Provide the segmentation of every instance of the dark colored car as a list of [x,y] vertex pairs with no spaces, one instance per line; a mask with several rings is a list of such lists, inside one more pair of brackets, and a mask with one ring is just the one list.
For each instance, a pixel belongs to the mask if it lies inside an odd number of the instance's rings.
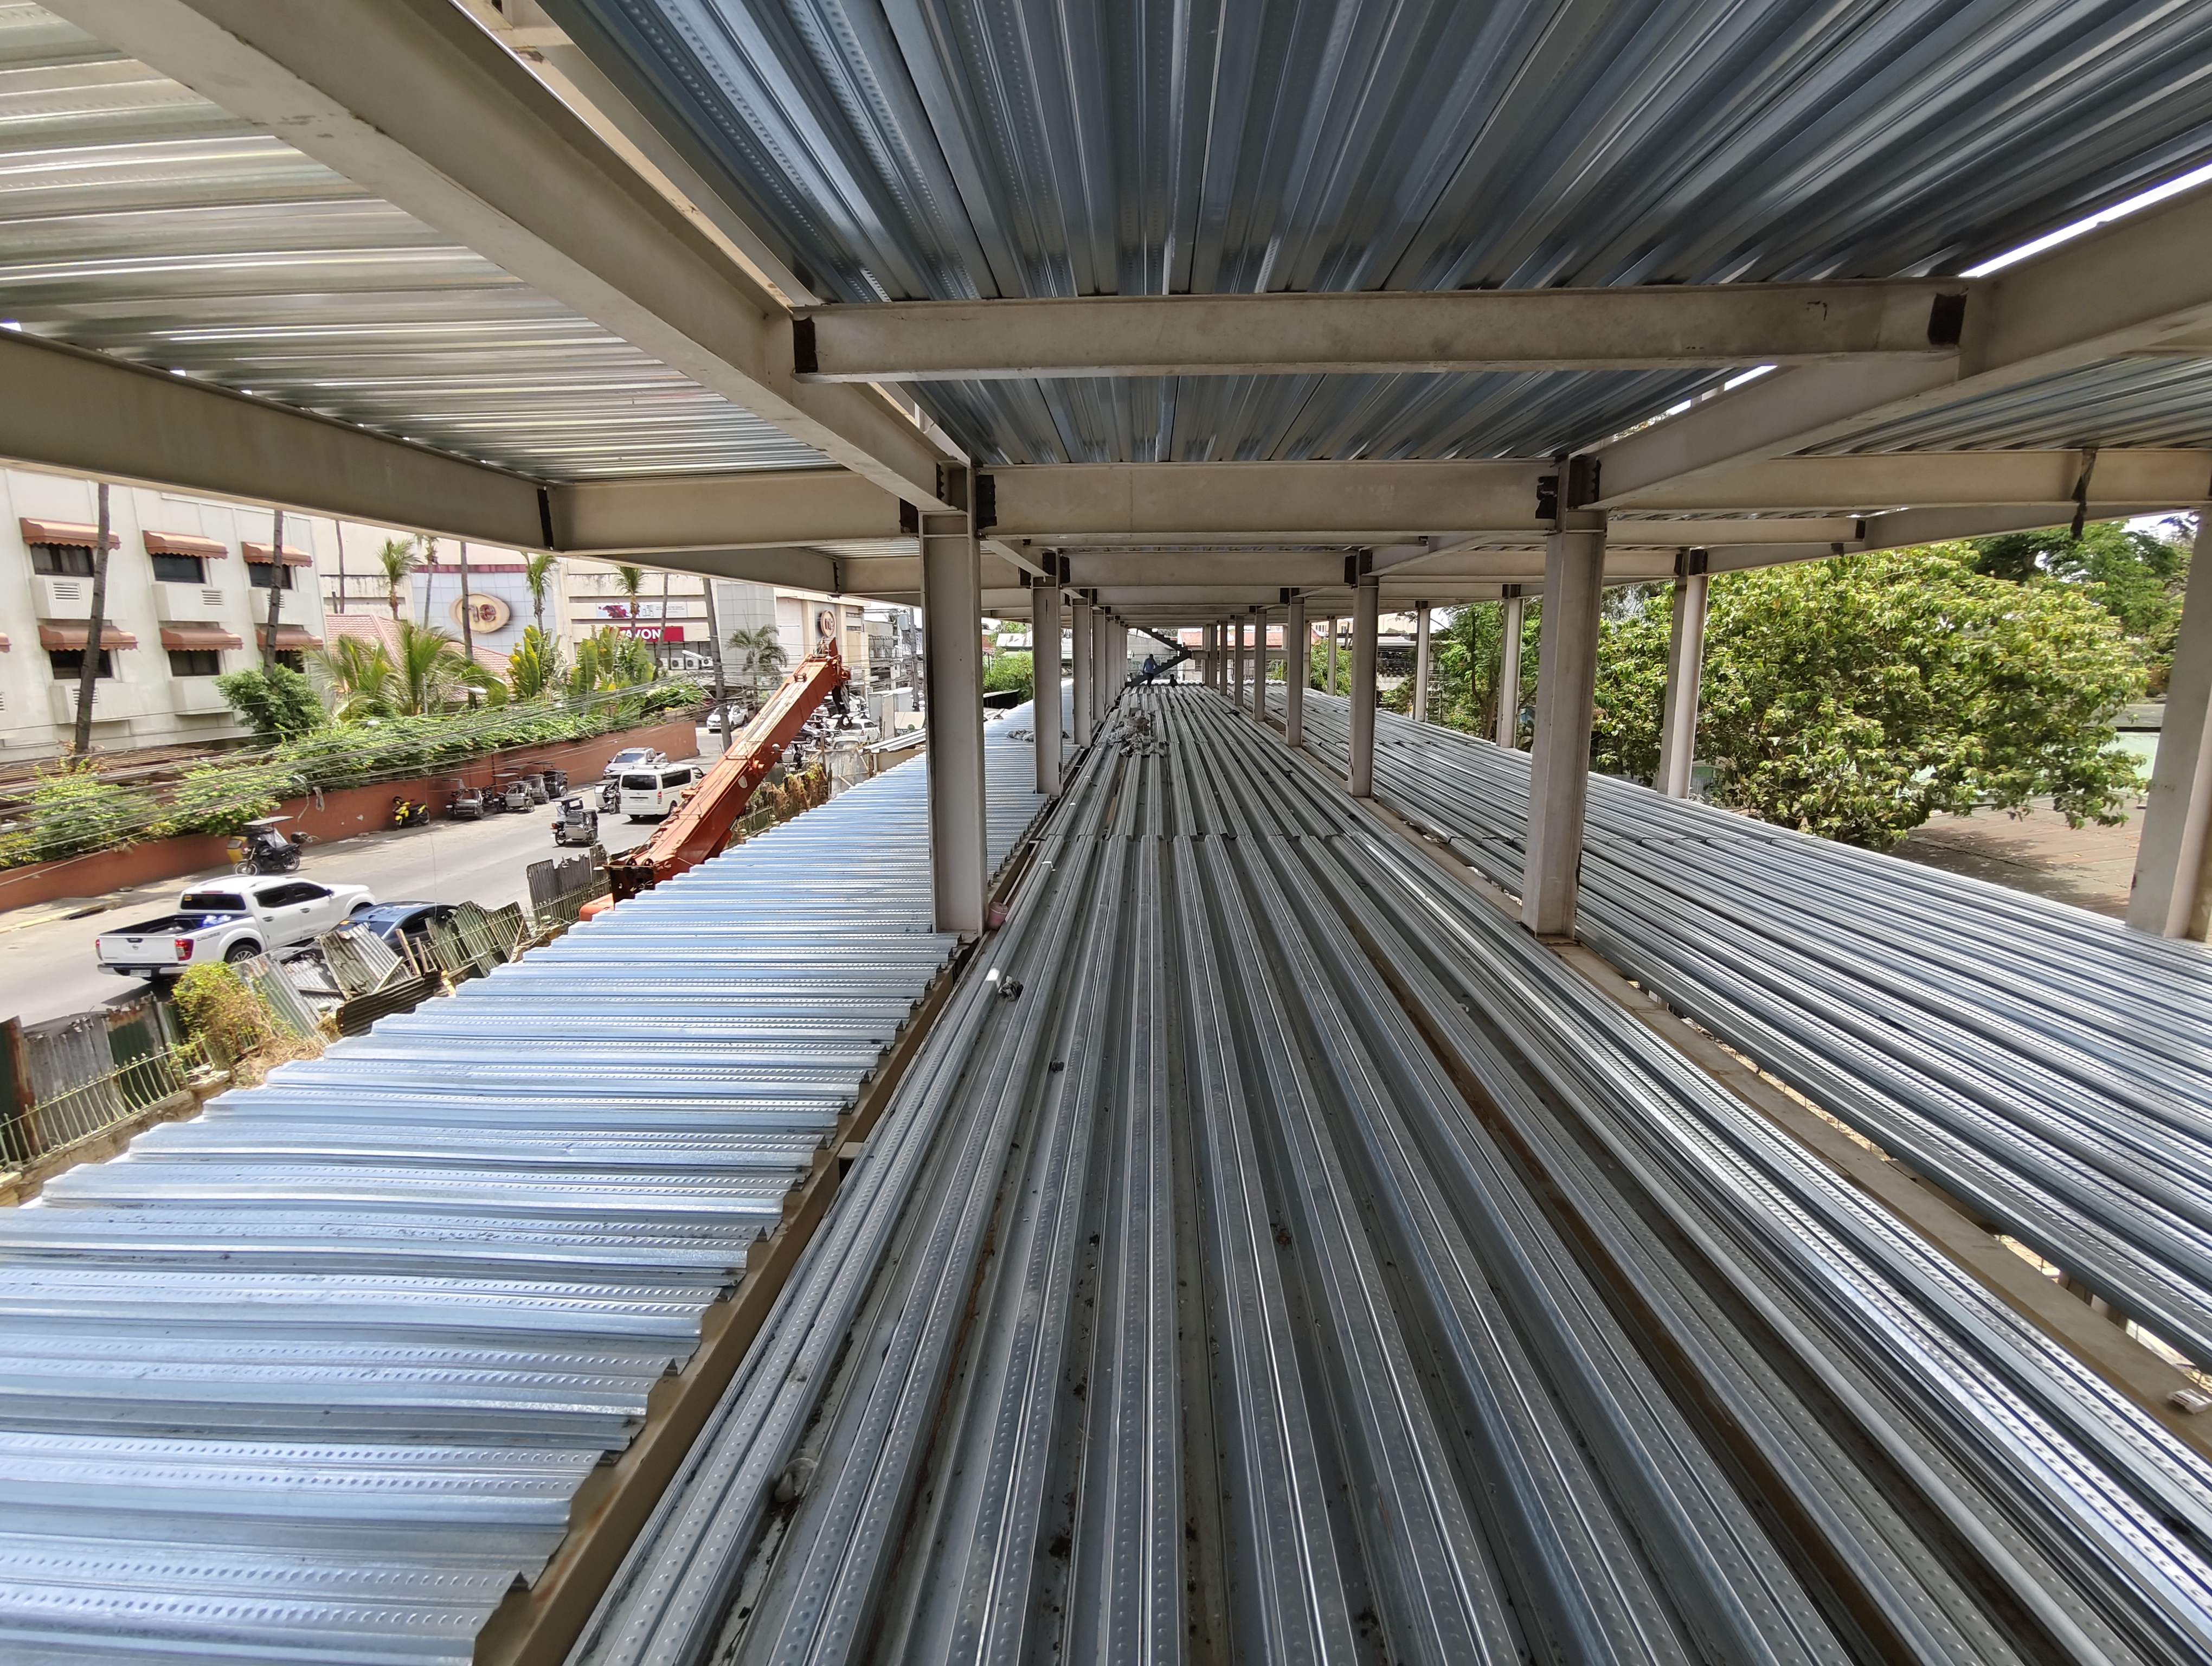
[[427,943],[432,922],[447,923],[455,912],[454,906],[422,902],[398,902],[380,904],[353,915],[354,921],[375,932],[386,944],[397,950],[402,933],[416,943]]

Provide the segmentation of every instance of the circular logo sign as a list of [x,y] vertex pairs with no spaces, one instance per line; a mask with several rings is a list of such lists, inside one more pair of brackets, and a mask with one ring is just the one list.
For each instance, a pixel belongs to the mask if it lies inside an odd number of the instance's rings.
[[815,623],[817,641],[835,642],[838,634],[838,619],[836,611],[829,607],[817,608]]
[[464,607],[467,609],[467,623],[473,631],[495,632],[506,625],[511,617],[511,611],[507,604],[499,597],[482,593],[471,593],[464,599],[457,599],[449,605],[449,614],[457,627],[463,623]]

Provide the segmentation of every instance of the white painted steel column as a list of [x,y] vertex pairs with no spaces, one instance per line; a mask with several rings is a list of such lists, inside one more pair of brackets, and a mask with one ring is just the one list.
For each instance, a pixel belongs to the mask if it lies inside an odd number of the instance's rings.
[[1355,589],[1351,648],[1349,790],[1353,798],[1372,797],[1372,763],[1376,719],[1377,637],[1379,617],[1379,581],[1372,574],[1361,576]]
[[1338,650],[1338,629],[1339,621],[1336,616],[1330,616],[1327,620],[1326,667],[1327,691],[1334,696],[1337,691],[1339,663]]
[[1231,620],[1231,643],[1228,667],[1231,680],[1229,692],[1232,708],[1241,711],[1243,708],[1245,681],[1245,617],[1240,614]]
[[1521,678],[1521,647],[1526,604],[1517,584],[1508,587],[1502,604],[1501,641],[1496,739],[1500,747],[1519,750],[1519,716]]
[[1606,516],[1602,511],[1569,510],[1548,541],[1522,893],[1522,924],[1540,936],[1571,936],[1575,923],[1587,796],[1606,539]]
[[1285,745],[1295,749],[1303,744],[1303,696],[1310,676],[1310,656],[1304,600],[1295,595],[1288,604],[1285,635]]
[[1086,602],[1076,601],[1070,605],[1072,679],[1072,712],[1074,743],[1079,746],[1089,745],[1093,733],[1091,683],[1094,671],[1091,641],[1093,610]]
[[1093,686],[1094,724],[1102,727],[1111,709],[1117,690],[1116,681],[1111,674],[1114,646],[1119,629],[1109,616],[1102,612],[1094,620],[1092,635],[1094,651]]
[[1419,600],[1416,605],[1416,630],[1414,686],[1412,702],[1412,716],[1416,722],[1428,721],[1431,661],[1431,604]]
[[926,662],[927,785],[934,928],[972,935],[983,930],[988,885],[988,864],[980,623],[981,602],[980,554],[969,514],[922,513],[920,531]]
[[1034,707],[1033,733],[1035,739],[1037,791],[1054,796],[1060,791],[1061,768],[1061,672],[1060,593],[1056,582],[1047,581],[1031,588]]
[[1710,581],[1705,570],[1704,550],[1690,552],[1684,574],[1674,581],[1669,649],[1655,785],[1669,798],[1686,799],[1691,789],[1698,716],[1702,655]]
[[2125,922],[2135,929],[2166,937],[2203,939],[2208,931],[2207,865],[2208,827],[2212,827],[2212,503],[2198,506],[2199,525],[2171,672],[2157,756],[2147,800]]

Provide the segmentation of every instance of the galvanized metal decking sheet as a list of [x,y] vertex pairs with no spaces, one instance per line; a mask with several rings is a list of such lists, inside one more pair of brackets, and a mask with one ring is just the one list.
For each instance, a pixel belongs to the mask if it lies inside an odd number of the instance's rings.
[[2212,1661],[2212,1468],[1957,1270],[1205,690],[1132,694],[1043,834],[1000,932],[956,991],[698,1445],[584,1635],[572,1666],[802,1660],[1929,1660]]
[[[2197,1361],[2212,1362],[2212,958],[2198,945],[2153,938],[2070,908],[1593,776],[1580,934],[1638,980]],[[1375,763],[1377,796],[1435,830],[1498,884],[1518,887],[1528,757],[1455,733],[1381,714]],[[1322,756],[1342,757],[1345,702],[1314,694],[1307,733]]]
[[[575,1487],[638,1430],[653,1384],[690,1356],[705,1308],[722,1297],[954,946],[930,930],[925,763],[880,776],[458,992],[211,1103],[202,1118],[149,1131],[118,1159],[70,1171],[0,1226],[0,1657],[13,1662],[210,1657],[349,1662],[466,1662],[477,1631],[516,1578],[533,1578],[562,1536]],[[1017,718],[988,730],[992,860],[1000,863],[1042,804]]]

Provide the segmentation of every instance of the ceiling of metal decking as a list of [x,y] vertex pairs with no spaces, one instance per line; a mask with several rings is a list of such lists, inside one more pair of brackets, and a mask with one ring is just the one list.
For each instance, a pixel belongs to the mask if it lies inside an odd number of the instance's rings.
[[[1842,0],[1817,7],[1759,0],[1413,0],[1395,6],[1313,6],[1286,0],[1151,0],[1073,8],[974,0],[539,0],[828,301],[1131,293],[1516,287],[1895,276],[1953,271],[2176,173],[2212,153],[2212,38],[2200,6],[2124,0]],[[1594,442],[1715,381],[1701,374],[1167,379],[929,384],[917,396],[975,455],[996,462],[1526,455]]]
[[820,454],[514,278],[486,260],[192,92],[33,4],[0,4],[0,314],[28,332],[201,378],[551,479],[820,465]]

